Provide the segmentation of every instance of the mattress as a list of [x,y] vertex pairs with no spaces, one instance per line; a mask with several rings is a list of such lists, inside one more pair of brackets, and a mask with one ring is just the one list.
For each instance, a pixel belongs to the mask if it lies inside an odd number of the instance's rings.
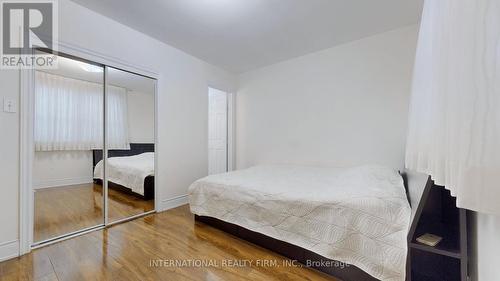
[[[134,192],[139,194],[144,195],[144,179],[149,176],[154,176],[154,152],[148,152],[141,154],[130,156],[108,158],[107,163],[107,169],[106,169],[108,181],[121,185],[130,189]],[[96,165],[94,172],[94,179],[103,179],[102,171],[103,161],[101,160]]]
[[189,187],[189,200],[191,212],[197,215],[213,217],[309,250],[327,258],[351,264],[363,270],[377,279],[391,281],[404,280],[407,251],[407,235],[409,227],[411,211],[407,198],[402,178],[397,171],[385,167],[375,166],[365,166],[345,169],[290,166],[258,166],[229,173],[208,176],[195,182]]

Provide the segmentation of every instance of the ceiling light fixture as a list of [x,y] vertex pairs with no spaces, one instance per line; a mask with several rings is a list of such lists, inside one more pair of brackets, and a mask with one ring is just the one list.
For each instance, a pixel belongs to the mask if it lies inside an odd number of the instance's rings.
[[80,63],[80,68],[86,71],[86,72],[97,73],[102,73],[103,71],[102,67],[97,66],[95,65],[84,63]]

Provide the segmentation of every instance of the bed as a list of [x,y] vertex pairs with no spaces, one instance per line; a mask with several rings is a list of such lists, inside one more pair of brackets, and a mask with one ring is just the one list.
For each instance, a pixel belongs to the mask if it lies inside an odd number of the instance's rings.
[[[375,280],[394,281],[405,280],[408,235],[415,212],[410,206],[404,177],[394,170],[378,166],[365,166],[347,169],[289,166],[257,166],[251,168],[223,174],[214,175],[198,180],[189,187],[189,201],[191,210],[197,220],[214,226],[230,233],[344,280]],[[426,185],[426,180],[416,184],[415,190],[408,190],[414,197],[416,205]],[[331,261],[328,266],[314,261]]]
[[[154,198],[154,144],[144,144],[130,143],[130,150],[108,150],[107,170],[108,184],[109,188],[137,196],[149,201]],[[102,184],[103,172],[102,150],[93,150],[94,180],[98,183]]]

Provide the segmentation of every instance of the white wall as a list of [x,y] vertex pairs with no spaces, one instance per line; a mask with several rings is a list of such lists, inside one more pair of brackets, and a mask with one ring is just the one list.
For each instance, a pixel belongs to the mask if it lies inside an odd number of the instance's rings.
[[403,166],[408,105],[416,42],[417,27],[412,26],[381,34],[287,61],[244,74],[239,77],[239,89],[237,95],[237,127],[236,131],[237,167],[241,168],[264,163],[291,163],[345,166],[367,163],[380,163],[398,168]]
[[128,92],[128,123],[129,143],[154,143],[154,95],[145,93],[133,92]]
[[92,151],[52,151],[48,152],[35,152],[33,167],[33,185],[35,189],[51,187],[89,183],[93,182],[93,164]]
[[[182,200],[170,200],[186,194],[188,185],[197,179],[207,174],[207,116],[208,100],[207,89],[208,85],[231,91],[235,90],[236,79],[233,75],[145,35],[66,0],[59,0],[59,37],[61,41],[90,50],[109,57],[118,58],[138,67],[149,69],[159,74],[158,89],[158,140],[157,149],[159,153],[158,164],[158,182],[160,206],[167,207]],[[0,141],[0,192],[0,259],[8,255],[14,244],[3,244],[18,239],[19,146],[19,113],[11,114],[0,112],[0,123],[3,135]],[[19,75],[17,71],[0,70],[0,83],[1,87],[0,98],[8,96],[19,100]]]
[[471,233],[472,237],[471,260],[471,276],[473,281],[495,281],[499,280],[500,273],[500,269],[499,265],[500,261],[500,216],[489,215],[485,214],[474,214],[472,222]]
[[[2,111],[0,114],[0,127],[2,131],[2,135],[0,138],[0,180],[0,190],[1,194],[0,199],[0,260],[5,257],[11,257],[18,249],[17,237],[18,223],[18,210],[19,170],[19,115],[16,113],[6,113]],[[1,109],[3,109],[3,103],[2,98],[9,97],[7,98],[18,99],[19,95],[19,76],[17,71],[11,70],[0,70],[0,101],[2,105]]]

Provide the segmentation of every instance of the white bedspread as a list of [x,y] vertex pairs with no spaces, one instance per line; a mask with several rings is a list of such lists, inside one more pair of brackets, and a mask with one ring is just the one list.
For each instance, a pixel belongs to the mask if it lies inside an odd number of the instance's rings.
[[[148,152],[137,155],[122,157],[112,157],[107,159],[107,177],[109,181],[123,186],[129,188],[134,192],[139,194],[144,195],[144,181],[147,176],[154,176],[154,152]],[[94,178],[103,180],[102,170],[103,162],[101,159],[97,164],[94,170]]]
[[210,216],[301,247],[328,258],[354,265],[380,280],[404,280],[407,248],[407,236],[411,211],[406,195],[402,178],[395,170],[377,166],[364,166],[355,168],[343,169],[288,166],[258,166],[251,168],[223,174],[209,176],[193,183],[189,188],[189,200],[192,213],[203,216]]

